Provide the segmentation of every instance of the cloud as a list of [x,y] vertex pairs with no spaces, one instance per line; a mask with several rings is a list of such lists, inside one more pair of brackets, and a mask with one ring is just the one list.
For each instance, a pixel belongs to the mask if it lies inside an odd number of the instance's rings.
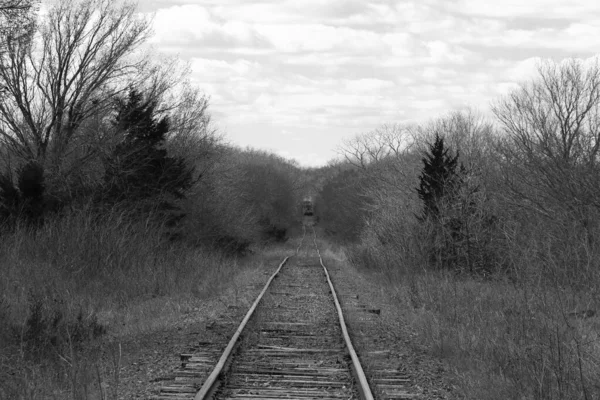
[[358,92],[361,93],[367,93],[380,92],[384,90],[391,89],[395,87],[395,83],[391,81],[384,80],[371,78],[362,78],[364,79],[350,80],[346,81],[345,86],[348,91],[354,93]]
[[529,79],[534,76],[537,69],[537,65],[540,63],[541,59],[538,57],[531,57],[508,67],[505,75],[506,79],[513,82],[521,82]]
[[[594,1],[582,0],[569,5],[562,0],[503,0],[407,0],[400,2],[385,0],[261,0],[151,0],[143,4],[143,11],[155,12],[153,45],[161,51],[176,52],[189,61],[193,78],[211,97],[213,111],[236,140],[269,145],[303,160],[322,160],[337,140],[346,135],[373,129],[378,123],[423,120],[468,104],[484,108],[497,96],[508,92],[519,82],[535,76],[535,64],[538,59],[574,57],[589,58],[600,45],[600,6]],[[317,156],[308,157],[318,139],[324,143]]]
[[575,2],[566,2],[562,0],[529,0],[525,1],[519,0],[488,1],[474,0],[460,0],[453,2],[452,7],[458,12],[463,14],[475,16],[484,16],[500,18],[528,17],[541,18],[571,18],[578,19],[593,16],[598,17],[598,13],[599,7],[597,2],[584,0]]
[[190,4],[161,9],[157,10],[154,16],[153,26],[155,34],[151,42],[166,47],[173,46],[179,49],[189,49],[190,47],[227,49],[232,48],[245,48],[260,49],[269,47],[270,43],[256,31],[252,25],[241,21],[220,19],[211,9],[195,4]]

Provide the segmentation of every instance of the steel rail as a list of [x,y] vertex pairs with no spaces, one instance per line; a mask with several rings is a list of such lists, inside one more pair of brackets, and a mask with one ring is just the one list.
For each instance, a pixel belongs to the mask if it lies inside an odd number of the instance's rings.
[[303,236],[302,236],[300,244],[296,250],[296,255],[300,254],[299,253],[299,251],[303,244],[305,239],[306,233],[306,225],[303,224]]
[[313,226],[313,241],[319,257],[320,263],[323,268],[334,300],[335,306],[337,310],[339,321],[347,348],[352,360],[353,370],[359,382],[359,391],[363,399],[364,400],[372,400],[374,399],[367,379],[365,374],[350,338],[346,325],[341,306],[328,271],[323,262],[316,240],[316,232]]
[[[271,276],[254,302],[229,342],[227,346],[214,369],[195,396],[193,400],[205,400],[212,392],[224,367],[226,364],[241,334],[270,285],[291,256],[287,256],[280,264],[275,272]],[[303,235],[300,244],[296,250],[296,256],[298,253],[303,244],[306,233],[306,229],[303,224]]]

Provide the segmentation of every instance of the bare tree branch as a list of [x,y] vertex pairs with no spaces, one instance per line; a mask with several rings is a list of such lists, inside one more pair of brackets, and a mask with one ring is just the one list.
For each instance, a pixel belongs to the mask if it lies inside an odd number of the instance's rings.
[[539,78],[522,86],[494,105],[493,110],[507,136],[501,149],[511,178],[507,180],[513,193],[545,215],[553,215],[554,210],[565,209],[584,219],[587,207],[600,208],[600,161],[599,156],[600,138],[600,69],[597,62],[585,65],[582,61],[571,60],[559,64],[550,62],[541,63],[538,67]]
[[[6,50],[0,60],[0,79],[5,89],[0,108],[0,139],[16,153],[27,159],[35,159],[47,168],[49,174],[59,174],[64,155],[71,151],[70,146],[78,141],[75,136],[82,134],[82,124],[112,106],[113,99],[131,85],[148,81],[154,71],[148,70],[148,61],[135,56],[139,45],[147,39],[150,32],[150,22],[138,15],[133,4],[116,5],[110,0],[71,0],[57,2],[39,22],[37,36],[29,43],[8,40]],[[90,156],[84,153],[83,158]]]
[[35,27],[35,11],[39,3],[37,0],[0,0],[0,53],[4,52],[8,42],[28,42],[30,39]]
[[350,139],[344,141],[338,152],[347,162],[356,167],[365,170],[370,164],[379,162],[388,157],[398,157],[408,151],[411,147],[412,143],[408,134],[408,127],[400,124],[385,124],[368,133],[358,135]]

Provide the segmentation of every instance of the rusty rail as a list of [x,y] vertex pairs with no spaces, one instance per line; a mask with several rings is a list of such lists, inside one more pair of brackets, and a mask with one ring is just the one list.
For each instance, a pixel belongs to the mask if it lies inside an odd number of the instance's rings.
[[363,400],[372,400],[374,399],[367,379],[357,354],[355,350],[348,332],[341,306],[338,299],[336,292],[327,269],[323,262],[316,240],[316,232],[313,226],[313,241],[318,254],[320,263],[324,270],[335,304],[338,315],[339,321],[347,348],[352,360],[352,366],[355,377],[359,383],[359,390]]

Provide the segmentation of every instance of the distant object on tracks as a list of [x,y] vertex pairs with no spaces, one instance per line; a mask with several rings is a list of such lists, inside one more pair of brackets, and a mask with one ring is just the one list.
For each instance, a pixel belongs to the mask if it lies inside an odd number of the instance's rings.
[[303,215],[308,216],[313,216],[314,212],[314,208],[312,200],[309,196],[302,201],[302,209]]

